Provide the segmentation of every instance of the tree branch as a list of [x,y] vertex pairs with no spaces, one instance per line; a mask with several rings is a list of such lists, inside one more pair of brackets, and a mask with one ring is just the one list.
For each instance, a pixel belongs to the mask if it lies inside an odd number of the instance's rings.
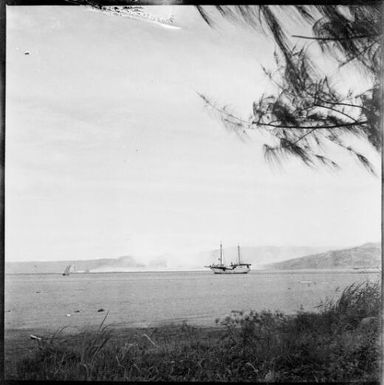
[[[376,41],[373,42],[368,46],[363,49],[341,64],[341,66],[345,66],[346,65],[352,61],[357,59],[358,61],[359,59],[359,57],[376,44],[378,44],[378,41],[374,40]],[[361,60],[364,64],[365,65],[369,67],[369,64],[364,63],[363,60]]]
[[311,40],[330,41],[350,40],[357,39],[368,38],[378,36],[377,34],[373,34],[369,35],[360,35],[342,38],[341,37],[329,38],[314,37],[298,35],[292,35],[292,37]]
[[317,129],[315,128],[311,130],[303,135],[298,139],[294,142],[292,143],[295,144],[296,144],[300,141],[305,137],[312,133]]
[[370,112],[370,110],[360,105],[350,104],[351,103],[336,102],[332,102],[323,100],[318,98],[318,100],[324,103],[335,105],[341,105],[346,106],[359,108],[367,111]]
[[318,104],[314,104],[314,106],[322,108],[328,109],[341,114],[347,117],[352,120],[357,124],[359,123],[358,120],[357,120],[351,116],[343,112],[338,110],[331,107],[320,105]]
[[[369,122],[367,121],[361,121],[359,122],[347,123],[335,125],[327,126],[315,126],[317,127],[309,126],[300,126],[296,127],[294,126],[276,125],[268,123],[259,123],[259,125],[271,126],[272,127],[278,128],[297,129],[309,129],[313,130],[324,129],[330,129],[342,127],[354,126],[355,125],[366,124]],[[253,123],[257,124],[256,122]]]
[[[247,121],[246,121],[230,113],[224,109],[216,106],[207,98],[203,95],[198,93],[198,94],[205,102],[205,103],[218,112],[238,121],[249,126],[251,122]],[[231,122],[227,120],[230,124]]]

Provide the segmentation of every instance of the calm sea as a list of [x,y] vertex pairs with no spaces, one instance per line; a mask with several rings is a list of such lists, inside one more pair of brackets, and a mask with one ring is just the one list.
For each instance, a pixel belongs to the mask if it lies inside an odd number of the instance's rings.
[[380,273],[342,272],[277,272],[253,271],[247,275],[215,275],[208,271],[197,271],[193,272],[152,272],[81,274],[75,274],[65,277],[59,274],[5,275],[5,329],[37,329],[54,330],[66,326],[68,331],[86,326],[98,326],[108,312],[107,323],[119,327],[157,326],[166,323],[186,321],[191,324],[206,326],[214,325],[215,319],[224,317],[234,310],[279,310],[289,313],[294,313],[302,307],[306,310],[315,310],[322,299],[338,296],[346,286],[355,282],[379,281]]

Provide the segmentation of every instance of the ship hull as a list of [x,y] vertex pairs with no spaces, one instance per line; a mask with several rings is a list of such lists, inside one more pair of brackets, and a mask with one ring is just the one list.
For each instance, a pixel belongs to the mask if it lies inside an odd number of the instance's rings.
[[233,268],[231,267],[225,268],[227,267],[210,267],[210,268],[214,273],[215,274],[245,274],[249,273],[250,269],[249,267],[244,266],[238,266]]

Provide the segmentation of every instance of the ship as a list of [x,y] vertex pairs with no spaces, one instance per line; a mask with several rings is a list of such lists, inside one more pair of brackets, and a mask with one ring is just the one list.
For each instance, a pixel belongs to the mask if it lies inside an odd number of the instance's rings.
[[223,251],[222,244],[220,244],[220,255],[218,259],[218,263],[216,264],[212,264],[206,267],[210,268],[214,273],[215,274],[245,274],[249,273],[251,264],[247,263],[242,263],[241,260],[240,248],[239,244],[237,248],[238,252],[238,262],[236,263],[231,262],[231,264],[226,266],[223,262]]
[[75,266],[73,265],[67,265],[62,275],[65,276],[69,276],[70,274],[70,273],[74,272],[75,268]]

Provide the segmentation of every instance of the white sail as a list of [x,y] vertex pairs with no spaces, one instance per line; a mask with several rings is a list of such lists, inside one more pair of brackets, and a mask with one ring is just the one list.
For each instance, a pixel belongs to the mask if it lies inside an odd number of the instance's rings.
[[74,271],[74,265],[67,265],[63,273],[63,276],[67,276],[71,274],[70,273]]

